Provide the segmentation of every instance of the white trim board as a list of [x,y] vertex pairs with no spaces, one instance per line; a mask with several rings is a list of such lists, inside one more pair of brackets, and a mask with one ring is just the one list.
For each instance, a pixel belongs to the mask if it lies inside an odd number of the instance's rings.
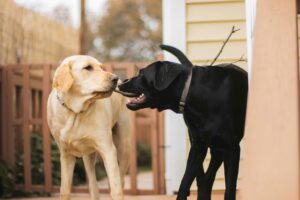
[[257,0],[246,0],[245,2],[246,18],[247,36],[247,62],[248,66],[249,82],[251,79],[252,59],[253,51],[254,35],[254,31],[256,14],[256,10]]
[[[186,163],[186,136],[187,130],[183,118],[181,114],[176,114],[171,111],[165,111],[165,147],[166,145],[165,154],[165,165],[166,193],[169,194],[174,194],[175,191],[178,191],[179,185],[185,169]],[[185,7],[185,0],[163,0],[163,43],[168,45],[172,45],[185,52],[186,46]],[[177,62],[179,61],[175,57],[168,53],[164,52],[164,56],[165,60]]]

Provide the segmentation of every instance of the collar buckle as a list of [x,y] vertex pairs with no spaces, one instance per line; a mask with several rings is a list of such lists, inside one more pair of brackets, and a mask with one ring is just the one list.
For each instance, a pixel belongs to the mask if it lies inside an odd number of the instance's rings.
[[183,113],[185,106],[185,102],[184,101],[180,101],[179,104],[179,109],[178,107],[179,113]]

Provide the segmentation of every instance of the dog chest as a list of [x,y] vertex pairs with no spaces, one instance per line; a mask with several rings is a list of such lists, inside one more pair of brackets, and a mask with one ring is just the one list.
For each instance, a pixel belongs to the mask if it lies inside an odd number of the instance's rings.
[[82,138],[70,140],[61,140],[60,143],[61,147],[65,149],[65,151],[77,157],[81,157],[84,155],[86,155],[94,152],[95,151],[94,144],[94,140],[88,137],[84,137]]

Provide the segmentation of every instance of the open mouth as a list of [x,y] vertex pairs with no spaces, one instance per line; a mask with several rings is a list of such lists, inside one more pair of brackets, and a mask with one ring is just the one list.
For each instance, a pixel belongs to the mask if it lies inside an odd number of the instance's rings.
[[127,105],[136,105],[144,103],[146,100],[146,95],[145,97],[144,93],[143,93],[137,97],[133,98],[128,101]]
[[123,95],[127,97],[138,97],[139,95],[135,93],[126,92],[122,91],[117,88],[114,90],[114,91]]
[[128,101],[127,105],[131,107],[134,106],[141,104],[143,104],[146,100],[147,98],[145,94],[144,93],[138,94],[137,93],[125,92],[118,89],[115,89],[114,91],[123,95],[127,97],[128,97],[132,98]]

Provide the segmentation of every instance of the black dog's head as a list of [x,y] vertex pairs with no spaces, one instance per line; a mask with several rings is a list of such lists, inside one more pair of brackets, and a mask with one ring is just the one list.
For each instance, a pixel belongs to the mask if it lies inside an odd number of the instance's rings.
[[173,63],[165,61],[159,61],[151,64],[145,68],[140,70],[137,76],[130,79],[126,80],[118,86],[120,93],[128,97],[134,97],[127,105],[128,108],[132,110],[136,110],[148,107],[153,108],[157,108],[160,110],[167,109],[170,99],[172,91],[172,86],[176,79],[180,79],[180,75],[183,75],[185,70],[180,64]]
[[177,112],[179,102],[184,84],[190,68],[191,63],[187,59],[180,51],[172,47],[163,45],[161,47],[173,53],[178,57],[178,54],[180,54],[179,59],[182,64],[175,63],[166,61],[161,61],[155,62],[144,68],[140,70],[137,76],[131,78],[126,80],[118,86],[118,91],[125,96],[134,98],[127,103],[127,107],[132,110],[138,110],[144,108],[156,108],[159,110],[171,109]]

